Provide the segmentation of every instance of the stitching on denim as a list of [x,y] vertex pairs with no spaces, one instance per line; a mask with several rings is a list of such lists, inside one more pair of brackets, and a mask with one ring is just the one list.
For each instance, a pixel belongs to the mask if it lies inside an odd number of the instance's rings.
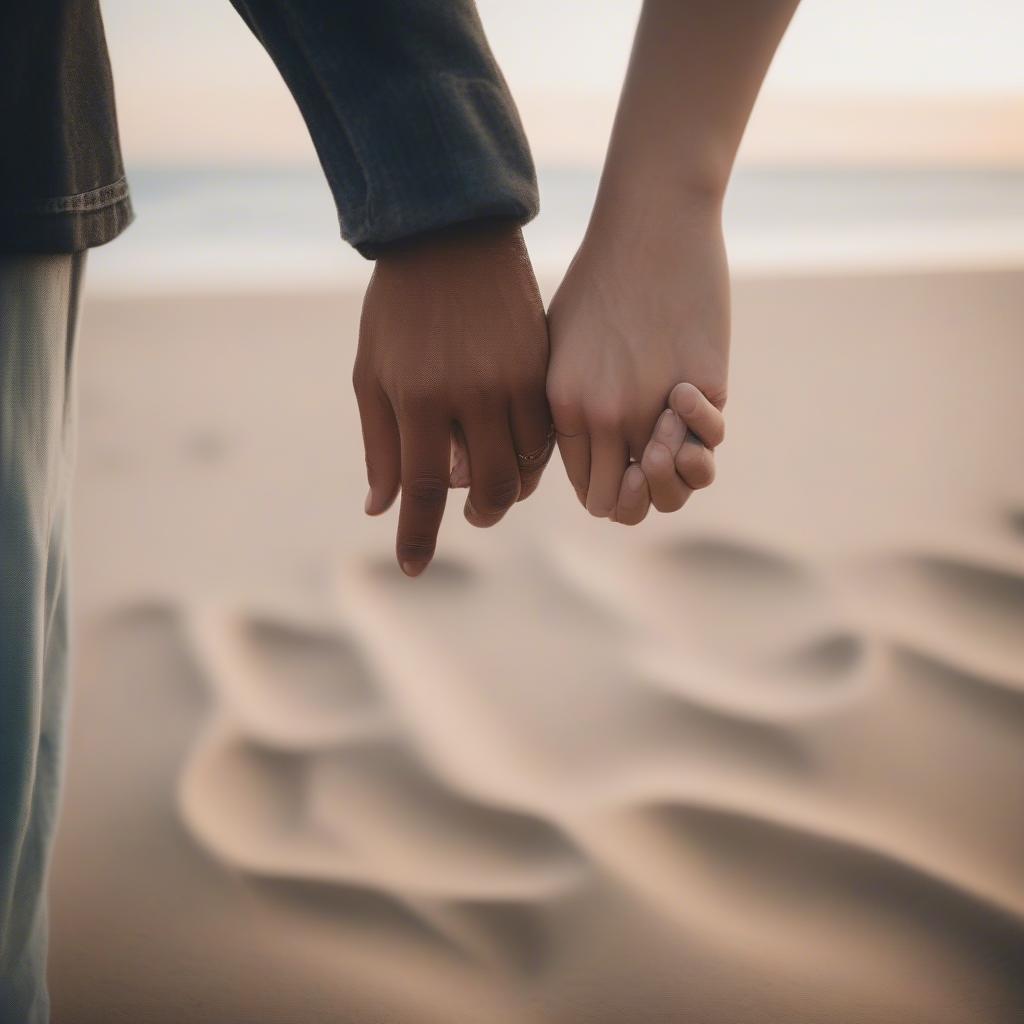
[[128,198],[128,187],[126,179],[122,177],[116,182],[85,192],[67,196],[25,201],[0,206],[1,211],[11,213],[53,213],[86,212],[99,210],[123,201]]

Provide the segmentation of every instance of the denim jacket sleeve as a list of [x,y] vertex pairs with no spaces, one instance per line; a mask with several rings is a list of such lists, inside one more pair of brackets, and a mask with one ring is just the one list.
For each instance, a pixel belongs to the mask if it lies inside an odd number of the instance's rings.
[[538,210],[538,192],[532,159],[513,100],[489,48],[473,0],[231,0],[275,61],[307,122],[337,206],[342,236],[370,259],[390,243],[461,222],[489,218],[509,218],[525,224]]
[[97,0],[5,0],[0,11],[0,252],[70,252],[102,244],[121,234],[133,217],[119,144],[113,89],[102,21]]

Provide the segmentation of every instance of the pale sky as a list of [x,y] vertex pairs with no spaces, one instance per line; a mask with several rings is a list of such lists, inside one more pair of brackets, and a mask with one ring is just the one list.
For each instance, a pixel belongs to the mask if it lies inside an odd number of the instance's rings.
[[[1024,2],[1020,0],[804,0],[770,71],[744,147],[743,158],[752,161],[814,161],[1024,163]],[[136,161],[187,160],[310,159],[312,151],[297,111],[267,57],[226,0],[182,0],[157,5],[140,0],[102,0],[112,53],[126,155]],[[601,158],[639,9],[639,0],[479,0],[479,7],[493,47],[518,101],[538,162],[592,162]]]

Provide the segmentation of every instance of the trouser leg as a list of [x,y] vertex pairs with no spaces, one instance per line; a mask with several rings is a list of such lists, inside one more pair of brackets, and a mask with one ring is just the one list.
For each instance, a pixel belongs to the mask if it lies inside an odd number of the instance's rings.
[[58,805],[63,759],[68,657],[67,562],[67,508],[74,447],[74,338],[85,254],[0,256],[0,1024],[43,1024],[49,1017],[46,984],[46,881]]

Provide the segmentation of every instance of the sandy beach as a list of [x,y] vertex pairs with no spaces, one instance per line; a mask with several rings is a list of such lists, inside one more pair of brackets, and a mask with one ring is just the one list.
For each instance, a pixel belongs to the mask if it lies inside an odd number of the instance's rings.
[[822,274],[737,281],[729,429],[715,486],[678,513],[629,530],[586,517],[554,461],[537,495],[493,531],[475,531],[450,509],[434,567],[420,580],[406,581],[392,561],[395,514],[367,520],[361,443],[349,379],[360,298],[354,294],[190,295],[87,299],[78,362],[81,426],[75,509],[76,664],[69,773],[52,885],[51,983],[56,1024],[314,1024],[1015,1024],[1024,1016],[1024,271],[982,270],[904,274]]

